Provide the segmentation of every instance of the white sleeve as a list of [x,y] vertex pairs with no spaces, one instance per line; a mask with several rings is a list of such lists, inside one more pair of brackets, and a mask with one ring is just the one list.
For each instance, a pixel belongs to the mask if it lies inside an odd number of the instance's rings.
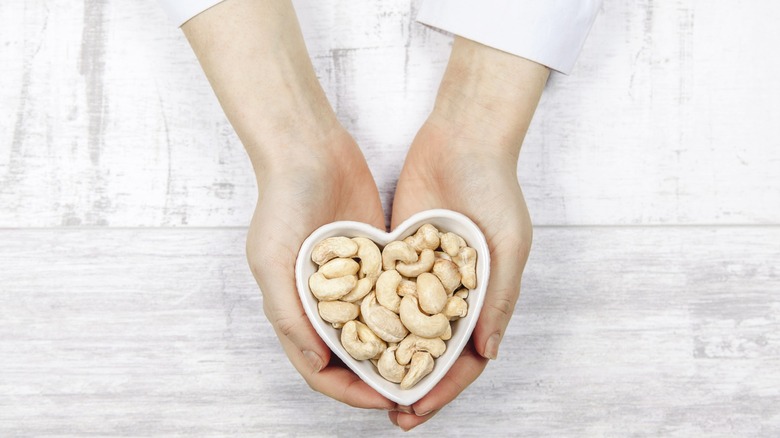
[[211,7],[219,3],[224,0],[158,0],[170,19],[176,26],[180,26],[190,19]]
[[573,67],[599,9],[601,0],[425,0],[417,16],[417,21],[506,52],[529,59],[568,75]]

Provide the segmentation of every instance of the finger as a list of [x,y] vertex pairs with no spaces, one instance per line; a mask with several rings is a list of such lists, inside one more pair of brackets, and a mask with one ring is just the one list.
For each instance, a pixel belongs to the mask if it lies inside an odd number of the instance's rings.
[[516,245],[509,251],[491,251],[491,272],[483,306],[473,336],[476,348],[480,355],[489,359],[497,359],[499,346],[513,313],[520,291],[520,282],[528,253],[521,245]]
[[349,369],[338,366],[328,366],[319,371],[312,371],[308,364],[308,360],[288,338],[280,337],[282,346],[294,366],[312,389],[325,395],[348,405],[358,408],[392,410],[396,404],[385,398],[368,385]]
[[406,413],[414,413],[412,406],[404,405],[396,405],[396,406],[395,410],[399,412]]
[[265,275],[263,291],[263,307],[266,315],[280,339],[284,338],[290,341],[307,360],[309,373],[321,370],[330,360],[330,350],[314,329],[303,308],[296,289],[293,285],[287,283],[285,274],[277,273],[276,276]]
[[399,413],[398,411],[389,411],[388,413],[388,417],[392,424],[396,425],[394,426],[399,426],[398,424],[398,420],[397,420]]
[[436,411],[442,408],[453,400],[481,374],[488,362],[488,360],[479,355],[474,348],[474,344],[470,342],[463,351],[463,352],[440,382],[427,394],[413,405],[414,412],[418,416],[426,416],[428,413]]
[[424,416],[418,416],[413,414],[401,413],[397,413],[396,421],[398,426],[404,431],[408,431],[426,422],[435,416],[438,412],[438,410],[431,412]]

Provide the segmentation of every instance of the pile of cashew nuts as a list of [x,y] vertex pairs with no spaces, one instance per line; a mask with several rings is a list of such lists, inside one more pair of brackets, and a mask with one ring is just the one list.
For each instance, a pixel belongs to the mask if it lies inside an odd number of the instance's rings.
[[452,337],[451,322],[467,315],[468,307],[466,300],[470,289],[476,288],[476,250],[468,246],[463,238],[451,232],[442,232],[430,224],[424,224],[412,235],[400,241],[392,241],[381,250],[372,240],[365,238],[330,237],[319,242],[312,250],[311,259],[320,267],[309,279],[309,288],[318,301],[318,310],[321,317],[335,328],[341,329],[341,342],[347,352],[357,360],[371,360],[383,377],[405,389],[410,389],[433,370],[434,360],[443,354],[446,349],[445,341]]

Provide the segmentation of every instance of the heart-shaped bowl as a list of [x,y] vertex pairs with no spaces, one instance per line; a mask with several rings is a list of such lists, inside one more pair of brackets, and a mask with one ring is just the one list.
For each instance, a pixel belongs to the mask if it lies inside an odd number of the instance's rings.
[[[490,270],[490,253],[485,237],[477,225],[464,215],[450,210],[434,209],[415,214],[389,233],[364,223],[351,221],[340,221],[327,224],[317,229],[303,242],[297,258],[295,271],[297,287],[302,304],[309,319],[320,336],[335,354],[365,382],[385,397],[401,405],[410,405],[422,398],[441,380],[454,363],[469,340],[479,317],[487,288]],[[477,287],[469,291],[467,316],[452,322],[452,338],[446,342],[447,347],[445,353],[436,359],[433,371],[410,389],[402,390],[399,385],[385,380],[370,361],[358,361],[351,357],[342,346],[340,339],[340,330],[334,328],[320,317],[317,306],[318,302],[309,289],[308,278],[319,268],[311,259],[311,251],[316,244],[324,239],[335,236],[356,237],[364,237],[372,240],[381,248],[393,241],[402,239],[415,233],[419,227],[429,222],[440,230],[457,233],[477,252],[476,274],[477,278]]]

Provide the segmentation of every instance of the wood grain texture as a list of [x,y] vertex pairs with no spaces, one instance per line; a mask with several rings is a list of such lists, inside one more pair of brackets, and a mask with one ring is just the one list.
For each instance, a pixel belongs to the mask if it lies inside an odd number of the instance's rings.
[[[737,8],[725,1],[701,3],[679,0],[666,2],[606,0],[572,76],[553,76],[529,133],[518,170],[536,224],[780,224],[780,152],[774,130],[780,115],[780,60],[770,54],[780,35],[780,5],[764,0]],[[243,226],[249,221],[256,195],[255,181],[243,151],[179,30],[172,27],[154,1],[125,2],[36,0],[0,4],[0,226],[100,225],[105,226]],[[406,148],[431,107],[437,84],[447,59],[451,38],[412,21],[420,2],[405,0],[361,2],[300,0],[295,2],[318,76],[341,119],[359,141],[378,182],[385,206],[389,205]]]
[[[207,436],[401,436],[382,413],[351,409],[310,391],[285,358],[262,312],[262,299],[244,261],[244,230],[182,229],[0,230],[0,436]],[[522,295],[500,353],[481,378],[433,420],[419,429],[419,435],[474,436],[778,436],[780,430],[780,227],[690,228],[686,227],[622,228],[538,228]]]
[[[779,35],[780,4],[766,0],[751,3],[606,0],[572,76],[553,75],[526,140],[518,172],[536,224],[564,227],[538,227],[520,301],[496,362],[452,404],[416,434],[464,436],[779,436],[780,430],[780,152],[774,129],[780,114],[780,59],[771,55]],[[288,362],[262,312],[262,298],[245,264],[243,240],[256,196],[255,180],[243,151],[179,30],[172,27],[153,0],[130,2],[35,0],[0,3],[0,436],[401,436],[382,413],[354,410],[310,391]],[[420,1],[295,0],[318,77],[341,120],[361,144],[388,208],[408,143],[428,113],[449,52],[451,37],[412,22]]]

